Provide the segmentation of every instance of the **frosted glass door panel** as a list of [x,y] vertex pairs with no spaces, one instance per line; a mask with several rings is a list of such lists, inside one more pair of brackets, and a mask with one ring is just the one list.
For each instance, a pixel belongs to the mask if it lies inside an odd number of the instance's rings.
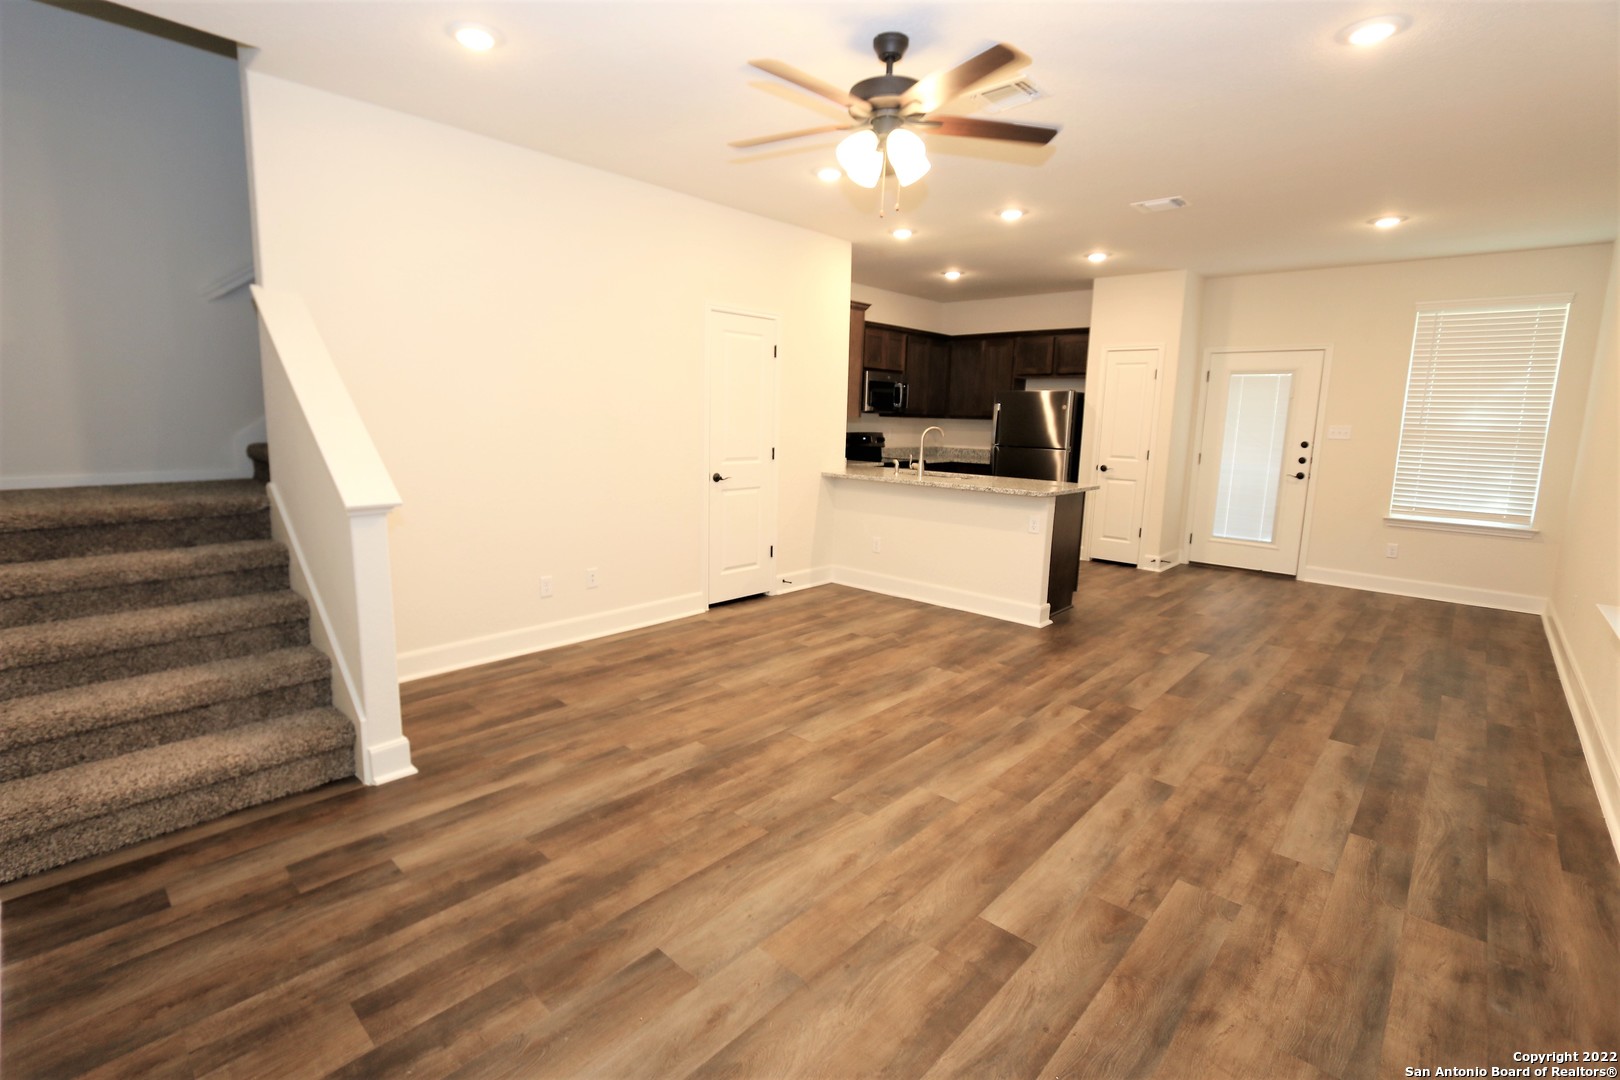
[[1213,530],[1214,537],[1270,543],[1274,537],[1292,383],[1292,373],[1236,374],[1230,375]]

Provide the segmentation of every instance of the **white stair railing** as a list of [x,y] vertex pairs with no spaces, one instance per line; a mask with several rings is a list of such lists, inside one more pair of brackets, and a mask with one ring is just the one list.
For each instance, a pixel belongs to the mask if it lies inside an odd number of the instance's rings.
[[273,531],[291,550],[293,587],[309,601],[313,611],[312,638],[334,661],[334,704],[356,724],[356,772],[366,784],[380,784],[414,774],[408,741],[402,730],[386,515],[402,501],[302,299],[254,284],[252,293],[260,318],[266,421],[273,479],[269,485]]

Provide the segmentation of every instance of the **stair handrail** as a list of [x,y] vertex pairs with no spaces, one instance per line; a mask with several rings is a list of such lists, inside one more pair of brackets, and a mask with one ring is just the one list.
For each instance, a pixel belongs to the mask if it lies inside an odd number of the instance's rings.
[[314,615],[312,635],[334,664],[334,704],[356,723],[356,773],[370,785],[414,774],[401,719],[386,514],[403,502],[306,304],[297,295],[253,284],[251,291],[260,319],[267,433],[273,478],[269,485],[273,527],[290,549],[294,587],[309,600]]

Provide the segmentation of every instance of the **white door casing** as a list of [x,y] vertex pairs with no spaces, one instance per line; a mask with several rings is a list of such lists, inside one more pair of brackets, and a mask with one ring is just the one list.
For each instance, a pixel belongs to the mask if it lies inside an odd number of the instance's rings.
[[1207,360],[1196,478],[1191,559],[1197,562],[1292,575],[1297,574],[1311,472],[1317,451],[1317,418],[1325,354],[1323,349],[1216,351]]
[[708,318],[709,470],[704,482],[709,490],[707,603],[713,604],[765,592],[772,586],[774,570],[773,546],[776,526],[776,472],[773,458],[776,423],[777,322],[772,318],[711,308]]
[[1093,521],[1089,557],[1136,565],[1140,560],[1142,520],[1145,503],[1156,400],[1156,377],[1163,353],[1159,347],[1107,348],[1102,357],[1101,400],[1097,415],[1098,434],[1091,480],[1101,486],[1088,497],[1087,514]]

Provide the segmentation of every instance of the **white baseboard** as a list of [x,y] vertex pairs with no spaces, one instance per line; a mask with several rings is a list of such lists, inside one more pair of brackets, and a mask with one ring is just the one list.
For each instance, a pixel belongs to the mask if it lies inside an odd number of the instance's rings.
[[1145,570],[1151,572],[1161,573],[1179,564],[1180,560],[1180,548],[1162,552],[1157,556],[1138,564],[1138,569]]
[[1554,607],[1550,603],[1542,616],[1544,627],[1594,786],[1616,853],[1620,856],[1620,748],[1610,745],[1585,681],[1569,647]]
[[1548,605],[1545,597],[1369,574],[1318,567],[1304,567],[1296,574],[1299,581],[1345,587],[1369,591],[1540,615]]
[[781,574],[777,585],[768,591],[768,595],[783,595],[815,587],[832,583],[833,579],[831,568],[820,567]]
[[244,456],[241,465],[232,468],[196,469],[89,474],[65,474],[10,476],[0,477],[0,490],[13,490],[68,487],[208,481],[248,478],[252,476],[251,462]]
[[1050,625],[1049,605],[1043,602],[1038,604],[1023,603],[989,595],[842,566],[831,567],[831,582],[864,590],[973,613],[1035,627]]
[[411,764],[409,741],[404,736],[363,750],[367,760],[368,770],[373,785],[380,785],[418,774],[418,769]]
[[407,682],[435,675],[636,629],[703,613],[707,608],[703,594],[693,593],[631,606],[405,652],[397,657],[400,682]]

